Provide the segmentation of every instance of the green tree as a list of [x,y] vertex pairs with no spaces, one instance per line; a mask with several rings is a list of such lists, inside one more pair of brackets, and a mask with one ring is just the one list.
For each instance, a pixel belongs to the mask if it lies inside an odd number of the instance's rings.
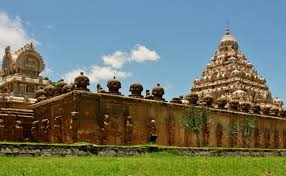
[[233,148],[234,144],[235,146],[237,142],[237,137],[239,134],[239,122],[234,122],[233,125],[232,123],[228,129],[228,133],[230,137],[230,144]]
[[201,132],[203,127],[205,127],[208,123],[209,122],[208,113],[209,110],[206,108],[196,108],[192,106],[192,107],[189,108],[186,115],[182,120],[182,124],[183,126],[188,132],[193,133],[195,134],[196,138],[196,143],[199,148],[200,146],[200,132]]
[[256,125],[256,117],[254,116],[249,116],[245,118],[239,122],[239,130],[241,130],[242,137],[242,141],[244,145],[244,146],[249,147],[250,145],[250,138],[252,134],[255,129]]

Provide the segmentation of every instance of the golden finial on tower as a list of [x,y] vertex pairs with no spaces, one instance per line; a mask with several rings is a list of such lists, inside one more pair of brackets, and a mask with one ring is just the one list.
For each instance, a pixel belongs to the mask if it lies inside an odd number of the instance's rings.
[[229,28],[226,28],[225,35],[230,35],[230,31]]
[[226,26],[225,35],[230,35],[230,23],[228,19],[226,22]]

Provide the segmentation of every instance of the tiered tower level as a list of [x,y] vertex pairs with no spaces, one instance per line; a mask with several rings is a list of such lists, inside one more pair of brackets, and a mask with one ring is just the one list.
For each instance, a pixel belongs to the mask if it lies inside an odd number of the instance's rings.
[[0,102],[22,102],[24,101],[32,103],[36,100],[35,95],[36,91],[41,87],[48,85],[48,81],[43,79],[40,73],[44,70],[45,66],[44,62],[41,56],[35,49],[32,43],[29,43],[24,46],[13,53],[10,47],[6,47],[2,65],[1,74],[2,80],[0,83],[0,94],[1,98]]
[[280,99],[272,97],[268,87],[264,78],[258,75],[256,70],[253,65],[245,56],[239,49],[238,43],[234,37],[230,34],[230,32],[228,28],[224,35],[219,44],[219,48],[215,51],[214,55],[211,60],[206,66],[205,70],[203,71],[201,79],[195,79],[191,91],[194,95],[195,92],[201,99],[206,96],[211,96],[215,101],[220,99],[224,99],[228,101],[234,100],[242,102],[247,102],[253,104],[268,106],[276,106],[282,109],[283,103]]

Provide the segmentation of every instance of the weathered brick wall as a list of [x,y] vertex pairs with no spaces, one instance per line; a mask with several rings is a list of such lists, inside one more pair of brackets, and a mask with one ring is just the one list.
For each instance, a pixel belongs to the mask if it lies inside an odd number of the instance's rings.
[[[156,144],[176,146],[195,146],[195,136],[186,132],[182,127],[181,120],[189,106],[170,103],[153,101],[106,94],[99,94],[76,91],[73,92],[56,97],[36,104],[31,107],[34,111],[36,118],[39,122],[39,127],[34,140],[45,142],[58,143],[89,142],[97,144],[105,144],[126,145],[147,144],[152,132],[158,136]],[[230,112],[225,110],[211,109],[209,114],[211,121],[208,126],[209,133],[201,134],[201,140],[205,146],[242,147],[242,138],[240,134],[232,146],[228,131],[231,124],[240,119],[246,118],[249,114],[238,112]],[[286,138],[285,134],[286,126],[286,119],[257,115],[256,133],[251,138],[251,147],[262,147],[281,148],[286,147]],[[155,120],[155,128],[150,121]],[[46,118],[50,122],[46,126]]]

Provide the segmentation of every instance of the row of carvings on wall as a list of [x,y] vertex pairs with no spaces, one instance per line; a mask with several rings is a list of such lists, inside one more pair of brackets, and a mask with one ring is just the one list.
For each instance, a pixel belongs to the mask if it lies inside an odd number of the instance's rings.
[[[220,147],[244,147],[267,148],[286,148],[286,129],[283,131],[277,129],[263,128],[265,129],[255,128],[250,136],[245,136],[241,131],[231,134],[229,130],[230,126],[225,126],[218,122],[216,125],[208,125],[204,126],[200,134],[201,146],[209,146],[210,136],[215,137],[215,146]],[[69,143],[82,142],[81,139],[87,137],[81,135],[79,132],[80,119],[77,112],[73,111],[67,127],[63,125],[64,117],[62,116],[57,116],[52,123],[47,119],[37,120],[33,122],[32,131],[32,137],[33,141],[42,142],[64,143],[64,138],[69,136],[70,140]],[[132,145],[134,138],[133,130],[134,120],[131,115],[124,117],[124,132],[115,127],[118,125],[115,119],[112,119],[112,115],[104,114],[98,121],[98,126],[97,130],[90,133],[89,135],[94,135],[93,137],[94,141],[88,141],[96,144],[107,145],[107,144],[118,145]],[[150,119],[145,125],[147,128],[145,141],[142,143],[155,143],[158,136],[158,130],[160,130],[155,119]],[[176,131],[175,119],[167,119],[164,124],[167,127],[168,145],[175,145]],[[195,140],[195,136],[185,131],[186,138],[184,146],[196,146]],[[249,142],[247,142],[246,138],[249,138]]]
[[6,116],[8,117],[0,117],[0,141],[30,141],[31,139],[31,130],[32,118],[30,119],[18,117],[10,117]]
[[[80,141],[79,128],[80,120],[77,112],[72,112],[71,117],[66,126],[64,124],[63,116],[58,116],[53,120],[52,124],[49,119],[35,120],[32,124],[31,132],[32,136],[32,141],[37,142],[44,142],[63,143],[65,138],[69,138],[70,143],[78,142]],[[115,120],[111,120],[109,115],[104,115],[103,118],[99,119],[99,126],[96,132],[92,134],[95,140],[93,143],[102,144],[123,144],[130,145],[134,143],[132,143],[133,129],[133,121],[131,116],[127,116],[125,119],[124,132],[124,139],[120,139],[123,133],[119,131],[115,126],[117,125]],[[146,143],[156,143],[157,134],[156,133],[157,128],[156,125],[156,121],[153,119],[149,121],[148,127],[149,131],[148,135],[148,139],[146,139]]]

